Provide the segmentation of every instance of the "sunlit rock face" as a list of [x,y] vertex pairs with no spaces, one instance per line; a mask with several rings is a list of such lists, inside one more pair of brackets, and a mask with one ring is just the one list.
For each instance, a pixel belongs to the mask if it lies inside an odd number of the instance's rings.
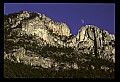
[[50,22],[48,26],[53,32],[54,33],[58,34],[56,35],[61,35],[62,37],[62,35],[66,36],[70,36],[70,30],[66,24],[65,23],[61,23],[55,22],[56,23]]
[[[30,12],[24,11],[7,15],[4,16],[4,45],[5,43],[4,52],[4,59],[8,59],[16,63],[23,63],[27,65],[30,65],[34,67],[53,68],[56,70],[63,69],[71,69],[69,68],[76,69],[84,69],[82,68],[88,69],[87,65],[83,65],[83,63],[92,61],[92,59],[97,58],[108,61],[109,62],[115,63],[115,36],[111,34],[104,30],[99,29],[97,26],[91,25],[82,26],[79,30],[77,35],[75,36],[70,33],[70,30],[68,26],[64,23],[60,23],[52,21],[52,20],[43,14]],[[96,67],[95,65],[91,65],[90,68],[95,69]],[[101,65],[102,69],[106,66]]]
[[103,30],[100,30],[97,26],[89,25],[85,25],[87,26],[82,26],[78,32],[78,35],[75,37],[73,39],[74,46],[80,49],[85,48],[85,49],[89,49],[88,51],[86,50],[85,53],[88,53],[86,52],[90,53],[93,48],[95,50],[96,47],[97,49],[96,48],[98,55],[99,53],[98,57],[103,58],[107,60],[111,60],[111,61],[115,62],[114,58],[115,54],[114,49],[115,51],[115,45],[114,40],[115,42],[115,36],[111,34],[110,35],[107,31]]

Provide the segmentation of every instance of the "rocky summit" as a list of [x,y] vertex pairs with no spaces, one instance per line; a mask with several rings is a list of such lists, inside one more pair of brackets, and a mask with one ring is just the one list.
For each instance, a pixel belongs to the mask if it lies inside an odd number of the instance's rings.
[[[99,29],[99,27],[92,25],[88,25],[80,27],[80,28],[77,35],[76,36],[71,34],[70,31],[69,27],[64,23],[60,22],[55,22],[43,14],[25,11],[20,11],[20,12],[4,15],[4,60],[9,60],[9,62],[11,62],[15,64],[20,64],[24,65],[29,66],[33,69],[39,70],[40,69],[45,69],[57,71],[62,70],[68,71],[69,70],[80,70],[76,73],[83,75],[84,76],[63,76],[65,77],[70,77],[89,78],[114,78],[114,74],[115,68],[114,69],[115,59],[115,37],[113,34],[109,34],[106,30],[102,29]],[[5,71],[6,77],[10,77],[9,76]],[[22,77],[27,77],[25,76],[20,76]],[[6,70],[6,68],[3,69]],[[89,72],[91,73],[86,73]],[[92,76],[89,75],[91,74]]]

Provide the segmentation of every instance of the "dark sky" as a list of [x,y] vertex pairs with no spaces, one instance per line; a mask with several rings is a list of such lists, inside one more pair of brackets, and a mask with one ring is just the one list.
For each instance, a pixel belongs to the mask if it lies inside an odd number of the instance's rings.
[[114,34],[115,34],[115,4],[113,3],[5,3],[4,6],[4,13],[7,14],[21,11],[22,10],[26,10],[30,12],[37,12],[43,14],[44,14],[53,20],[53,21],[58,22],[65,22],[71,30],[71,33],[75,35],[77,34],[79,29],[80,29],[80,27],[87,24],[91,24],[97,26],[101,29],[103,30],[103,29],[108,31],[109,33]]

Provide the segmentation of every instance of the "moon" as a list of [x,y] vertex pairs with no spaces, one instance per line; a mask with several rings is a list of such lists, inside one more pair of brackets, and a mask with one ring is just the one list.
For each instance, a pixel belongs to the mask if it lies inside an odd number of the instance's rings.
[[81,19],[81,22],[84,23],[84,21],[85,20]]

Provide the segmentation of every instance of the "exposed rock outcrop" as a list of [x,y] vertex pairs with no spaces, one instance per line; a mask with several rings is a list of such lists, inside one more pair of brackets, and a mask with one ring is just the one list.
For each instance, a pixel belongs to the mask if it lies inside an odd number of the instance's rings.
[[[7,15],[4,16],[4,40],[5,44],[4,51],[4,59],[8,59],[12,61],[12,62],[28,64],[34,67],[53,68],[56,70],[63,69],[71,69],[69,68],[77,69],[86,68],[87,70],[87,67],[83,65],[83,63],[93,61],[94,58],[102,59],[107,61],[110,62],[115,63],[115,36],[111,34],[104,30],[99,29],[97,26],[90,25],[82,26],[75,37],[70,32],[70,30],[66,24],[64,23],[53,22],[50,18],[47,17],[43,14],[24,11],[20,12]],[[94,69],[97,67],[94,65],[90,65],[90,68]],[[102,70],[105,66],[101,66]],[[114,68],[113,69],[110,68],[112,71]]]

